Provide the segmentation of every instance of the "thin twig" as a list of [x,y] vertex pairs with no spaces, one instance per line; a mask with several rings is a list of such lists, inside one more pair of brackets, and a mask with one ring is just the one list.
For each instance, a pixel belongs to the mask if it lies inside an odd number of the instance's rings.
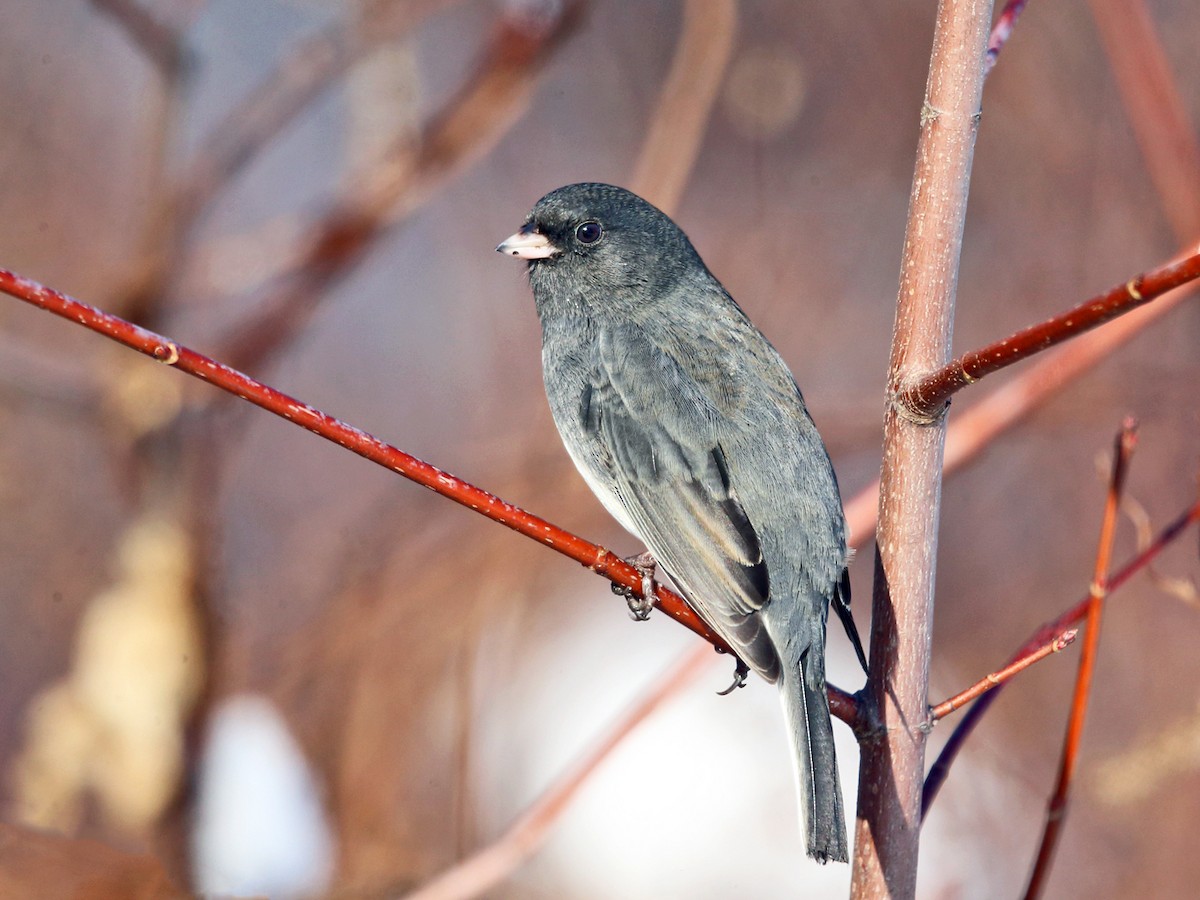
[[[923,794],[923,816],[927,815],[932,803],[945,782],[953,763],[970,735],[1003,690],[1004,685],[1000,685],[979,698],[958,723],[929,772],[925,782]],[[1191,525],[1200,522],[1200,502],[1196,502],[1177,517],[1147,546],[1108,578],[1107,589],[1110,596],[1136,574],[1146,568]],[[1090,594],[1054,620],[1039,627],[1011,658],[1009,666],[1036,652],[1082,621],[1088,612]]]
[[1136,423],[1131,419],[1126,419],[1116,439],[1113,464],[1089,595],[1084,639],[1071,709],[1063,745],[1058,776],[1047,809],[1046,819],[1041,842],[1025,895],[1026,900],[1033,900],[1041,895],[1048,877],[1066,813],[1069,794],[1077,761],[1090,695],[1098,648],[1104,601],[1108,591],[1108,577],[1121,497],[1130,458],[1136,446]]
[[995,689],[1035,663],[1054,653],[1061,651],[1074,642],[1077,635],[1077,629],[1068,629],[1030,653],[1023,656],[999,670],[986,676],[975,684],[963,691],[932,707],[929,719],[936,721],[951,713],[987,692]]
[[989,73],[996,63],[1000,53],[1009,38],[1018,19],[1026,4],[1027,0],[1008,0],[992,29],[987,48],[986,66]]
[[[641,596],[642,573],[607,549],[587,541],[337,419],[176,342],[12,272],[0,268],[0,290],[78,324],[198,378],[304,428],[549,547]],[[654,606],[706,640],[720,652],[733,653],[728,646],[677,594],[657,584]],[[829,689],[831,706],[853,725],[855,708],[854,699],[832,685]]]
[[[1192,296],[1196,285],[1190,284],[1171,291],[1152,304],[1138,308],[1075,341],[1049,351],[1040,359],[993,391],[963,410],[954,412],[947,432],[943,464],[944,475],[963,467],[1001,434],[1016,425],[1070,382],[1113,354],[1116,350]],[[877,517],[879,484],[877,480],[855,494],[845,505],[851,545],[859,545],[873,534]]]
[[618,746],[643,722],[690,685],[711,661],[711,654],[699,647],[690,652],[669,672],[655,679],[649,691],[605,730],[603,739],[536,799],[509,827],[500,838],[406,896],[404,900],[463,900],[481,895],[507,877],[539,850],[577,793]]
[[1141,274],[1053,318],[1020,331],[1004,339],[965,354],[906,387],[897,399],[915,416],[924,418],[936,415],[952,394],[989,374],[1011,365],[1094,328],[1162,296],[1172,290],[1200,278],[1200,248],[1182,258],[1178,258]]

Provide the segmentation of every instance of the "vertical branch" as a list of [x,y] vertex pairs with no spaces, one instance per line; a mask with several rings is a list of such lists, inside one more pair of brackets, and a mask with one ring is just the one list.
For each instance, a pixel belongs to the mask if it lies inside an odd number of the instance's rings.
[[1127,418],[1116,440],[1113,465],[1087,606],[1085,639],[1081,655],[1071,710],[1064,741],[1056,784],[1048,805],[1045,825],[1038,853],[1025,895],[1026,900],[1039,897],[1044,889],[1065,816],[1069,791],[1076,765],[1088,703],[1098,646],[1103,603],[1108,591],[1108,574],[1118,514],[1128,463],[1136,442],[1136,424]]
[[[918,421],[904,415],[900,406],[891,401],[886,413],[871,645],[871,674],[863,697],[876,716],[875,732],[863,738],[851,896],[914,896],[915,890],[926,730],[928,670],[945,416]],[[989,0],[941,0],[938,8],[904,248],[889,377],[889,394],[894,398],[907,384],[948,361],[958,268],[972,158],[978,124],[992,4]]]

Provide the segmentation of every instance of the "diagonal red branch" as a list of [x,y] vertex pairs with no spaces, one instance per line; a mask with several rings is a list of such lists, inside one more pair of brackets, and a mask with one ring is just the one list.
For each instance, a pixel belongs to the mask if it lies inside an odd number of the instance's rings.
[[1200,249],[1193,249],[1190,253],[1146,272],[1057,316],[979,349],[971,351],[903,388],[896,399],[911,413],[922,420],[936,416],[951,395],[979,379],[1083,333],[1162,296],[1177,287],[1200,278]]
[[[5,269],[0,269],[0,291],[67,319],[209,383],[300,426],[549,547],[641,596],[642,573],[607,549],[587,541],[496,496],[233,369],[162,336]],[[702,621],[679,595],[657,584],[654,606],[712,644],[719,652],[733,653],[723,640]],[[857,710],[853,697],[833,686],[828,687],[833,714],[855,726]]]
[[1074,629],[1068,629],[1030,652],[1021,656],[996,672],[991,673],[972,686],[937,705],[931,709],[930,715],[931,721],[937,721],[987,692],[996,688],[1035,663],[1054,653],[1061,651],[1074,642],[1078,632]]
[[[923,794],[923,817],[927,813],[949,773],[951,766],[975,727],[1002,691],[1004,684],[1000,683],[990,687],[964,715],[946,743],[926,778]],[[1148,566],[1191,525],[1200,522],[1200,502],[1196,502],[1159,533],[1153,542],[1109,578],[1107,588],[1110,595],[1136,574]],[[1006,670],[1060,639],[1062,635],[1083,620],[1086,615],[1090,599],[1090,594],[1051,622],[1043,625],[1020,647],[1010,660]],[[939,704],[936,710],[946,704]]]
[[1008,0],[993,26],[988,43],[986,58],[986,65],[988,73],[995,65],[999,55],[1012,33],[1016,23],[1028,0]]

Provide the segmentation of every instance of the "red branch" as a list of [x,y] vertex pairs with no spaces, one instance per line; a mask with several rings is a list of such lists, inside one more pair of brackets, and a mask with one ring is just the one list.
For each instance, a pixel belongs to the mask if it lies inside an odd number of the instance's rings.
[[1186,283],[1200,278],[1200,250],[1148,271],[1062,314],[977,350],[969,352],[903,388],[896,399],[915,417],[925,421],[937,415],[952,394],[985,376],[1081,334],[1149,302]]
[[[923,817],[928,814],[929,809],[945,781],[952,765],[968,738],[992,704],[1000,696],[1004,685],[1000,684],[985,694],[966,712],[946,743],[926,778],[923,793]],[[1110,596],[1136,574],[1148,566],[1191,525],[1200,522],[1200,502],[1196,502],[1173,521],[1144,549],[1108,579],[1107,589]],[[1009,661],[1008,668],[1057,640],[1086,616],[1090,600],[1090,594],[1053,621],[1042,625],[1018,650]]]
[[[0,290],[78,324],[198,378],[296,424],[549,547],[642,597],[642,573],[607,549],[587,541],[337,419],[169,339],[4,269],[0,269]],[[699,618],[679,595],[657,584],[654,606],[709,642],[720,652],[733,654],[727,644]],[[829,685],[830,708],[839,717],[855,727],[858,707],[851,695]]]
[[989,72],[995,66],[1000,52],[1008,40],[1017,21],[1026,4],[1027,0],[1008,0],[993,27],[988,43],[986,59],[986,67]]
[[1074,642],[1077,635],[1077,629],[1068,629],[1028,654],[1024,655],[996,672],[989,674],[974,685],[933,707],[930,714],[931,720],[937,721],[987,692],[999,686],[1035,663],[1054,653],[1061,651]]
[[1047,880],[1065,817],[1070,789],[1076,767],[1089,700],[1098,649],[1104,600],[1108,592],[1107,582],[1120,502],[1130,458],[1136,446],[1136,422],[1127,417],[1116,439],[1113,464],[1089,595],[1086,617],[1086,629],[1071,709],[1063,744],[1058,777],[1048,804],[1042,839],[1025,895],[1027,900],[1040,896]]

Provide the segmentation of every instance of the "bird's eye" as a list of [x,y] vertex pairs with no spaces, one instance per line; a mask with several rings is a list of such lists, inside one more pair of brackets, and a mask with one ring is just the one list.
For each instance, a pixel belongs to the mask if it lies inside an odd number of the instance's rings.
[[577,240],[583,244],[593,244],[599,240],[603,234],[603,230],[600,224],[593,221],[580,224],[577,228],[575,234]]

